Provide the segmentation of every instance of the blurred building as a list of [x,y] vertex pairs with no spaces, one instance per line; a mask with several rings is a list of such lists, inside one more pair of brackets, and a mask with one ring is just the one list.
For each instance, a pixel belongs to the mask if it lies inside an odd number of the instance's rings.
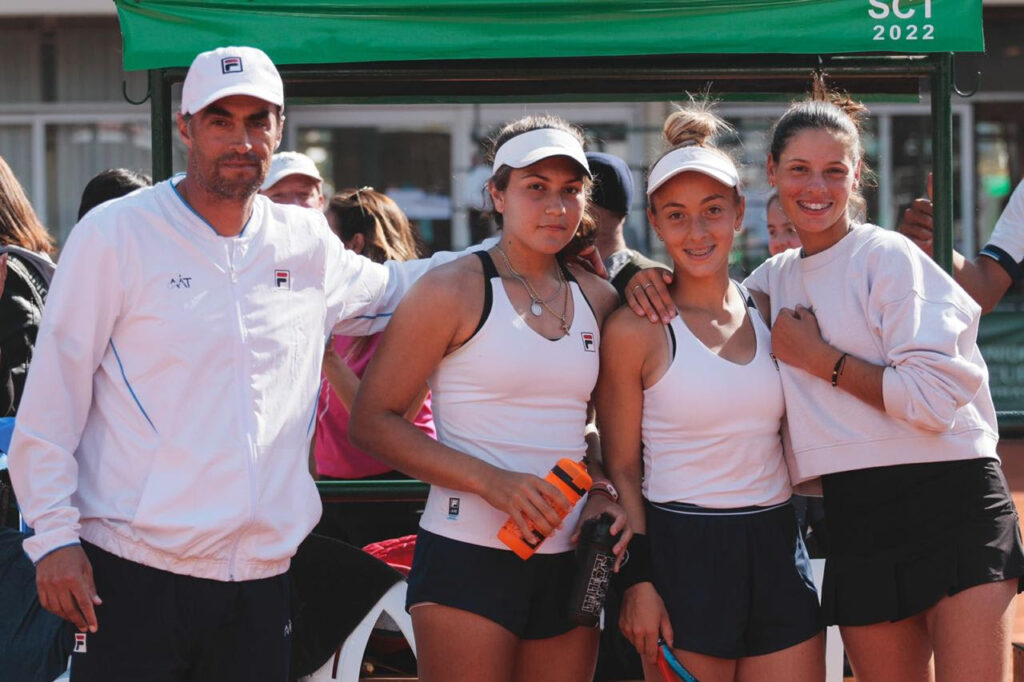
[[[82,187],[97,172],[116,165],[150,171],[149,104],[133,105],[125,99],[144,100],[147,88],[145,74],[122,72],[118,20],[111,0],[0,0],[0,143],[0,154],[14,167],[48,226],[63,240],[73,224]],[[484,168],[478,143],[501,123],[529,112],[556,112],[586,127],[597,147],[628,159],[640,184],[645,166],[661,150],[660,125],[671,104],[663,102],[500,104],[289,105],[284,146],[311,155],[333,188],[369,185],[393,195],[419,224],[433,247],[462,246],[480,237],[488,229],[480,217]],[[969,253],[985,241],[1007,196],[1024,171],[1024,45],[1024,0],[985,0],[986,54],[957,57],[957,87],[977,93],[954,101],[954,143],[958,193],[955,204],[958,246]],[[916,101],[872,103],[868,161],[878,173],[878,185],[869,192],[871,220],[893,227],[902,206],[923,193],[930,161],[929,106]],[[763,204],[767,189],[763,177],[767,127],[785,107],[785,102],[752,104],[728,101],[719,108],[738,130],[730,143],[745,166],[748,201],[747,231],[736,260],[739,271],[757,264],[764,255]],[[640,204],[630,218],[630,237],[635,245],[651,247]],[[185,156],[179,145],[174,163],[180,171]]]

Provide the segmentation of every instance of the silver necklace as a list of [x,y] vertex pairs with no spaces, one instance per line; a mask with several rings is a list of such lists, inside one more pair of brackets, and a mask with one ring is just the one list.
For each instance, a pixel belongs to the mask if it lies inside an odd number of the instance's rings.
[[558,286],[553,294],[546,300],[540,297],[526,278],[513,268],[507,255],[499,245],[495,246],[502,257],[505,264],[511,275],[524,286],[531,300],[530,307],[530,311],[536,318],[542,315],[545,308],[553,315],[561,319],[563,323],[563,329],[565,320],[564,315],[558,315],[547,305],[557,297],[565,283],[561,268],[558,268],[559,281]]

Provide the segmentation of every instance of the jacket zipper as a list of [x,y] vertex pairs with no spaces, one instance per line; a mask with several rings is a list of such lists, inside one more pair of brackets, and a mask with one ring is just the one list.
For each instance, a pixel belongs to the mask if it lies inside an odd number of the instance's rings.
[[[243,366],[239,371],[242,376],[236,376],[239,394],[239,404],[242,408],[242,419],[252,419],[246,407],[249,403],[246,393],[247,382],[246,375],[250,367],[250,357],[240,298],[238,294],[239,278],[235,267],[234,258],[237,242],[228,246],[229,274],[231,293],[235,308],[237,329],[236,339],[238,356],[243,358]],[[256,490],[254,464],[255,450],[252,433],[248,426],[244,424],[246,469],[249,482],[249,501],[248,520],[237,529],[232,546],[229,561],[229,581],[236,581],[236,565],[238,549],[243,536],[254,520],[256,503]]]

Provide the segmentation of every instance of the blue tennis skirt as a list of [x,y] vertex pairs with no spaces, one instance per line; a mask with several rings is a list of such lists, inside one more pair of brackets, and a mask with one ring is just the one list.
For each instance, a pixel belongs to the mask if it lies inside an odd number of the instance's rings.
[[560,635],[578,626],[569,619],[569,596],[576,567],[574,552],[550,554],[535,554],[525,561],[509,550],[485,547],[456,540],[432,533],[421,528],[418,533],[413,563],[408,580],[407,609],[423,603],[433,603],[459,609],[482,616],[504,627],[521,639],[544,639]]
[[667,608],[674,633],[674,648],[729,659],[761,655],[789,648],[816,635],[822,628],[818,601],[808,559],[792,505],[788,502],[770,507],[750,507],[739,509],[711,509],[681,503],[647,504],[647,531],[650,541],[654,583]]

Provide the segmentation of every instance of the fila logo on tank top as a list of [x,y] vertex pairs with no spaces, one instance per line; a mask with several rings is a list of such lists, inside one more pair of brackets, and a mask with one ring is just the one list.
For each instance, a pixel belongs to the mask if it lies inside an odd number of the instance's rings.
[[[573,302],[573,316],[568,335],[556,340],[547,339],[526,325],[510,301],[502,281],[486,253],[479,252],[486,278],[484,311],[475,334],[457,350],[444,358],[429,380],[438,441],[504,469],[544,476],[563,457],[580,460],[585,453],[584,433],[587,405],[598,376],[600,335],[594,312],[575,279],[565,271]],[[420,526],[445,537],[484,546],[508,549],[495,536],[508,515],[468,492],[432,486]],[[571,550],[569,539],[582,506],[578,504],[559,530],[540,547],[543,554]]]

